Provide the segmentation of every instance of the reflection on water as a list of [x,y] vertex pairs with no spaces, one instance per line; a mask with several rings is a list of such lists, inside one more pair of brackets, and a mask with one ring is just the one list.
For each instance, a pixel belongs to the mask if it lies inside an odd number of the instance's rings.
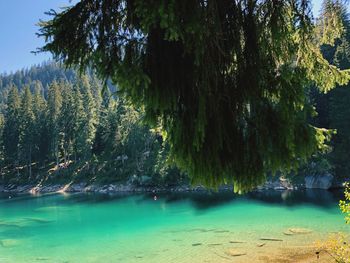
[[306,190],[290,191],[270,191],[254,192],[249,194],[248,198],[258,201],[288,206],[294,206],[308,204],[325,207],[333,207],[339,200],[344,198],[344,193],[340,190],[329,191],[325,190],[317,189],[304,189]]
[[[168,204],[179,202],[189,201],[196,209],[206,209],[239,201],[245,200],[285,206],[298,206],[307,204],[324,207],[333,207],[339,200],[344,199],[344,195],[343,191],[338,189],[331,191],[316,189],[305,189],[294,191],[287,190],[283,191],[271,190],[256,191],[243,195],[235,194],[229,191],[217,192],[203,192],[163,193],[156,193],[158,201],[164,202]],[[89,193],[75,193],[73,194],[67,194],[62,198],[56,200],[57,205],[67,205],[75,203],[82,203],[93,204],[120,201],[133,195],[129,193],[111,193],[107,194]],[[36,201],[41,204],[44,200],[40,198],[59,194],[48,194],[40,196],[36,196],[11,193],[0,193],[0,202],[6,202],[7,204],[19,202],[31,202]],[[154,198],[155,193],[147,193],[145,194],[134,194],[139,197],[136,202],[142,204],[142,202],[148,202]]]
[[[282,191],[271,190],[265,191],[255,191],[242,196],[228,191],[219,193],[215,192],[203,193],[205,192],[185,193],[173,193],[159,194],[163,201],[170,204],[177,202],[190,201],[193,206],[197,209],[207,209],[235,202],[246,201],[261,202],[274,205],[285,206],[299,206],[307,204],[323,207],[325,208],[334,206],[340,200],[344,198],[344,194],[341,190],[329,191],[317,189],[307,189],[303,190],[293,191],[288,190]],[[152,194],[144,195],[143,200],[148,201],[153,198]]]

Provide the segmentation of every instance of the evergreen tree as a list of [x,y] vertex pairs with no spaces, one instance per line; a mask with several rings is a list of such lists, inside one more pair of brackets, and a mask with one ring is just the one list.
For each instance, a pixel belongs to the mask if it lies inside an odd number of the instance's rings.
[[3,138],[4,122],[4,118],[3,114],[0,114],[0,176],[2,173],[2,171],[5,164],[4,161],[5,156],[4,155],[4,143]]
[[60,154],[59,156],[60,135],[61,127],[59,123],[59,118],[61,113],[62,103],[62,96],[59,84],[55,80],[49,87],[47,107],[48,107],[48,129],[50,150],[50,154],[52,158],[56,161],[56,165],[59,166],[59,160]]
[[71,99],[72,99],[72,106],[73,106],[72,110],[73,114],[72,118],[73,122],[71,133],[71,137],[73,144],[74,154],[74,158],[76,162],[78,158],[83,156],[89,148],[89,145],[86,144],[86,139],[89,132],[87,128],[88,122],[87,117],[88,113],[85,110],[82,96],[79,85],[73,86],[73,91]]
[[[221,184],[233,184],[235,191],[248,190],[265,181],[266,172],[282,170],[290,170],[319,150],[325,148],[324,141],[331,133],[308,124],[309,117],[314,114],[313,108],[305,94],[312,83],[323,91],[330,91],[336,84],[343,85],[349,81],[350,73],[341,71],[327,62],[320,52],[319,44],[334,44],[334,39],[342,33],[339,15],[333,9],[319,20],[323,30],[317,32],[313,24],[310,1],[298,0],[274,1],[267,0],[257,1],[191,1],[157,1],[84,0],[60,12],[51,12],[52,20],[41,23],[41,35],[49,41],[40,51],[49,51],[68,65],[78,65],[83,72],[88,66],[93,67],[104,80],[111,79],[118,87],[119,91],[138,107],[145,110],[146,119],[151,125],[162,128],[170,147],[170,153],[178,166],[190,174],[193,182],[215,187]],[[328,1],[336,6],[338,0]]]
[[[64,96],[62,100],[61,109],[58,119],[59,129],[60,129],[59,138],[59,148],[62,153],[64,160],[65,165],[69,164],[70,160],[70,155],[72,154],[75,140],[75,128],[78,124],[77,115],[77,105],[81,104],[80,96],[76,96],[76,89],[72,89],[72,87],[69,83],[65,82],[60,82],[60,88]],[[81,92],[77,91],[79,94]]]
[[93,96],[93,92],[87,75],[83,75],[81,78],[81,82],[80,89],[82,93],[82,98],[85,116],[81,116],[84,126],[82,130],[81,139],[82,140],[84,149],[82,149],[84,157],[88,157],[90,156],[93,144],[95,138],[96,130],[98,123],[98,103],[99,103],[98,99],[99,95],[97,98]]
[[[350,113],[349,109],[350,95],[349,85],[344,85],[342,86],[338,86],[326,94],[319,92],[316,89],[311,95],[315,101],[318,114],[316,118],[316,125],[335,130],[336,132],[331,141],[332,151],[327,157],[334,169],[337,177],[347,176],[350,171],[350,165],[348,161],[348,154],[350,151],[350,122],[348,117]],[[341,69],[350,69],[350,25],[349,16],[347,12],[345,4],[341,1],[332,1],[326,0],[323,1],[320,17],[329,17],[333,14],[336,13],[341,20],[343,27],[340,37],[335,40],[335,45],[322,45],[322,52],[325,58],[331,63]]]
[[26,163],[28,170],[29,180],[32,176],[32,156],[34,147],[35,135],[35,117],[33,109],[33,101],[32,94],[30,90],[29,86],[26,86],[22,95],[21,103],[20,118],[20,139],[19,144],[20,142],[21,155],[24,159]]
[[[21,91],[19,96],[18,90],[4,86],[0,86],[1,96],[0,129],[0,164],[4,182],[18,182],[20,178],[13,178],[14,165],[18,172],[22,170],[20,166],[27,167],[25,171],[31,183],[46,180],[53,180],[54,176],[47,176],[47,172],[55,174],[55,169],[50,165],[53,160],[58,164],[63,159],[66,165],[74,161],[69,167],[67,173],[67,180],[72,175],[87,172],[87,176],[94,174],[98,180],[108,177],[110,182],[127,178],[132,175],[154,175],[155,182],[160,182],[167,177],[168,169],[164,167],[168,151],[164,150],[158,155],[160,143],[155,141],[155,135],[149,132],[148,127],[143,125],[143,109],[137,109],[125,100],[115,95],[115,88],[111,87],[109,83],[103,94],[101,82],[97,80],[96,76],[91,72],[80,77],[75,73],[72,78],[56,65],[45,64],[41,67],[36,67],[13,74],[0,77],[1,83],[10,83],[14,80],[21,85]],[[52,81],[53,76],[64,76],[60,81]],[[172,181],[176,180],[177,176],[173,171]],[[1,122],[2,112],[4,116],[4,123]],[[49,82],[49,86],[42,85]],[[6,141],[6,150],[3,148]],[[15,128],[17,124],[17,134]]]
[[44,167],[45,161],[48,157],[49,145],[49,139],[47,122],[48,120],[47,104],[45,99],[43,96],[44,90],[40,81],[36,81],[34,88],[35,91],[33,101],[33,109],[35,122],[34,123],[34,141],[35,149],[34,156],[35,154],[35,159],[42,162]]
[[4,124],[3,136],[4,148],[5,160],[9,163],[13,164],[17,171],[17,177],[19,174],[18,166],[19,164],[19,153],[20,131],[20,113],[21,103],[17,88],[16,86],[12,86],[9,92],[7,103],[7,107],[4,118],[5,123]]
[[114,111],[114,102],[110,92],[109,89],[105,89],[107,90],[102,94],[100,101],[101,100],[100,106],[98,108],[98,125],[96,129],[96,133],[94,142],[93,147],[93,153],[96,154],[101,154],[105,149],[106,148],[105,133],[109,133],[109,120],[108,115],[109,117],[110,113]]
[[102,117],[101,115],[100,127],[102,147],[105,153],[108,153],[109,155],[113,154],[117,151],[120,146],[120,138],[119,129],[120,116],[118,110],[118,102],[110,98],[106,103],[104,109]]
[[[350,84],[344,86],[338,87],[331,92],[329,96],[330,106],[329,112],[330,128],[335,129],[337,133],[332,141],[333,151],[331,154],[331,160],[335,168],[335,171],[338,177],[347,177],[350,172],[350,164],[348,161],[350,149],[350,118],[349,120],[350,112]],[[346,7],[342,4],[339,8],[341,13],[345,30],[343,35],[337,42],[336,46],[333,48],[334,52],[334,56],[333,63],[340,68],[345,69],[350,69],[350,26],[349,15],[346,11]]]

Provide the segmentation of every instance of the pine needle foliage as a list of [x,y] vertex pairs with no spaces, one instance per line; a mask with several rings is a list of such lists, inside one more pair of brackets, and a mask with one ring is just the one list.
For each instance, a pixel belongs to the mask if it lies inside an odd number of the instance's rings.
[[342,85],[349,81],[349,72],[339,70],[327,62],[320,53],[319,44],[333,44],[334,39],[340,36],[342,30],[336,15],[324,16],[319,22],[323,27],[313,24],[310,1],[302,0],[149,0],[82,0],[75,5],[59,12],[51,11],[52,19],[41,23],[40,36],[46,37],[47,44],[38,51],[51,51],[57,59],[65,62],[67,66],[78,65],[82,72],[90,65],[104,79],[110,79],[118,86],[119,92],[145,111],[147,121],[154,126],[160,125],[170,146],[171,157],[179,167],[188,172],[194,182],[215,188],[222,184],[233,184],[236,192],[245,192],[264,182],[266,173],[296,168],[297,164],[311,156],[314,152],[325,147],[324,142],[330,135],[329,131],[308,125],[307,119],[315,113],[306,96],[306,89],[313,83],[326,92],[337,84]]

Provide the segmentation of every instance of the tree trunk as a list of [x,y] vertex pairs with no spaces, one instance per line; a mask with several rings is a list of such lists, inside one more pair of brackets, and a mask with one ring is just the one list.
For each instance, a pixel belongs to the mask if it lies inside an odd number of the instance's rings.
[[58,152],[58,148],[56,144],[55,147],[55,153],[56,163],[57,169],[59,166],[59,161]]
[[19,158],[20,160],[19,156],[19,152],[17,149],[17,159],[15,163],[16,163],[15,167],[16,165],[17,175],[17,180],[19,177],[19,167],[18,169],[19,163]]
[[32,175],[32,145],[30,145],[29,154],[29,179],[31,179]]
[[66,168],[67,162],[67,150],[65,146],[64,151],[64,165]]

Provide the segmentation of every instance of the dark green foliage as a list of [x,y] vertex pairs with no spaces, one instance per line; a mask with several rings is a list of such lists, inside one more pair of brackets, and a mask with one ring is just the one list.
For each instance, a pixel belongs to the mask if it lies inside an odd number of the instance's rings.
[[34,147],[33,151],[34,159],[40,161],[44,166],[45,160],[49,153],[49,141],[47,120],[48,120],[47,102],[43,96],[44,90],[40,82],[36,83],[33,100],[34,124],[33,122],[34,130],[33,129],[34,137]]
[[[3,138],[4,122],[4,117],[1,113],[0,116],[0,169],[2,169],[4,162],[4,147]],[[0,172],[1,174],[1,170]]]
[[[45,88],[39,78],[31,80],[31,84],[21,88],[21,92],[14,86],[10,89],[8,97],[4,99],[4,119],[0,114],[0,163],[1,183],[58,183],[67,183],[73,181],[79,181],[101,183],[108,183],[125,182],[131,178],[137,183],[140,177],[145,175],[152,178],[151,184],[167,184],[169,180],[173,183],[184,177],[176,168],[168,169],[167,157],[168,152],[159,139],[160,135],[150,131],[148,127],[143,124],[143,111],[135,109],[123,99],[117,98],[108,91],[102,95],[102,86],[94,75],[75,75],[75,79],[69,82],[66,77],[58,81],[54,80]],[[33,84],[34,92],[29,89]],[[33,75],[29,69],[28,75]],[[2,88],[8,91],[8,86]],[[170,171],[171,178],[167,176]]]
[[62,102],[62,97],[59,85],[55,80],[49,87],[48,96],[48,112],[47,123],[49,139],[49,147],[51,156],[55,158],[57,166],[59,162],[59,123],[58,123],[61,112]]
[[[61,80],[61,79],[72,82],[76,78],[76,74],[74,70],[69,70],[71,69],[64,70],[60,67],[58,63],[49,62],[45,62],[40,65],[32,66],[31,68],[18,71],[12,74],[7,74],[1,75],[0,89],[2,90],[9,86],[13,84],[21,90],[25,85],[29,85],[32,91],[34,91],[37,80],[45,87],[52,83],[55,80]],[[2,97],[3,100],[6,97]]]
[[42,22],[40,35],[46,37],[47,43],[41,50],[53,52],[55,58],[65,62],[68,66],[78,65],[83,72],[87,66],[92,66],[103,79],[110,79],[118,85],[119,91],[137,106],[144,108],[146,120],[154,126],[160,125],[169,144],[171,156],[178,166],[190,174],[193,182],[215,187],[221,184],[233,184],[236,191],[246,191],[265,181],[265,172],[295,168],[300,160],[305,160],[318,150],[324,147],[323,142],[330,135],[327,131],[310,126],[307,121],[314,113],[306,95],[308,86],[315,83],[322,91],[328,91],[337,84],[345,84],[349,79],[349,74],[330,65],[322,56],[317,43],[331,44],[343,32],[337,14],[321,17],[319,22],[322,26],[321,33],[313,26],[309,0],[267,1],[199,1],[87,0],[83,0],[59,13],[51,11],[52,21]]
[[335,173],[340,177],[345,177],[349,176],[350,172],[349,156],[350,150],[350,109],[349,105],[350,101],[350,93],[349,86],[345,87],[340,87],[334,90],[330,95],[330,110],[329,114],[330,118],[330,127],[337,130],[337,133],[334,137],[332,141],[333,150],[330,155],[330,159],[332,163],[335,167]]
[[80,137],[81,148],[83,157],[90,157],[90,155],[95,138],[96,130],[99,121],[98,116],[99,113],[98,110],[100,107],[100,100],[101,94],[96,93],[98,89],[94,91],[91,86],[90,81],[86,75],[82,77],[80,87],[79,86],[81,93],[82,107],[84,111],[81,115],[81,124],[82,124]]
[[[344,85],[334,89],[327,94],[318,93],[315,89],[312,96],[316,103],[317,112],[319,113],[315,120],[316,125],[335,130],[336,132],[330,144],[332,147],[332,151],[324,157],[331,165],[334,170],[335,175],[339,178],[349,177],[350,169],[349,157],[350,147],[350,121],[349,117],[350,111],[350,85]],[[342,69],[350,69],[350,27],[349,14],[347,13],[346,6],[339,1],[335,4],[332,4],[332,1],[324,1],[320,16],[326,16],[330,9],[335,10],[340,16],[344,29],[340,37],[335,42],[335,46],[326,45],[322,46],[322,52],[329,62]]]
[[28,173],[29,179],[31,179],[32,171],[31,169],[32,165],[32,159],[33,151],[35,148],[34,143],[35,137],[35,133],[34,131],[36,127],[34,126],[36,121],[34,112],[33,107],[33,101],[32,94],[28,85],[24,90],[21,100],[21,105],[19,118],[20,124],[20,135],[19,139],[20,153],[20,158],[24,160],[28,169]]
[[12,87],[9,92],[7,100],[8,101],[7,105],[7,109],[4,118],[5,123],[4,124],[3,137],[4,137],[3,141],[4,145],[4,155],[6,160],[10,163],[15,165],[18,164],[19,158],[19,152],[20,130],[20,109],[21,105],[20,98],[18,92],[17,87],[13,86]]

